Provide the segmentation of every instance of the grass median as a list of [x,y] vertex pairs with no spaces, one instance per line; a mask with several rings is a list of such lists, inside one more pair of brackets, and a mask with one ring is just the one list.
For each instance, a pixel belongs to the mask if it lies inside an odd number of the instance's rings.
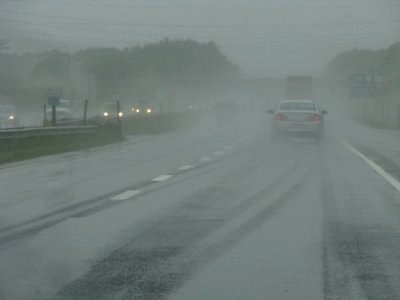
[[0,164],[36,158],[43,156],[63,153],[67,152],[84,150],[109,144],[121,142],[125,140],[124,136],[139,135],[160,134],[180,129],[181,128],[194,127],[199,118],[191,113],[172,113],[170,114],[159,114],[140,116],[129,116],[123,119],[120,127],[116,125],[100,126],[98,132],[93,134],[46,135],[30,137],[2,139],[0,141]]
[[83,150],[113,143],[120,142],[124,140],[119,131],[114,128],[104,128],[93,134],[81,134],[59,135],[50,135],[26,137],[22,138],[6,139],[0,140],[0,164],[30,159],[48,155],[57,154],[66,152]]

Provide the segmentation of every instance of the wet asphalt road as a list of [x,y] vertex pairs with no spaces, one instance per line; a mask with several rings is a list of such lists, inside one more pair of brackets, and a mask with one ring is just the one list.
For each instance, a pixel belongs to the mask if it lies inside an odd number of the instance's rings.
[[[310,139],[289,139],[274,145],[268,140],[268,130],[252,126],[235,130],[202,131],[149,138],[97,151],[13,166],[3,169],[0,176],[6,173],[26,181],[25,191],[10,184],[5,198],[1,200],[3,220],[0,227],[0,292],[3,299],[320,299],[400,299],[400,193],[344,144],[341,137],[329,131],[322,144]],[[396,178],[397,166],[382,159],[378,162]],[[353,144],[368,157],[374,156],[367,146]],[[42,190],[35,188],[51,177],[55,181]]]

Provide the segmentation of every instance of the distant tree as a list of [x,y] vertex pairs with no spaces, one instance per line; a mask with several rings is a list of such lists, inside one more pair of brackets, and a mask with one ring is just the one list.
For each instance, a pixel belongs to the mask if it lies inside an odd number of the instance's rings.
[[23,84],[37,90],[55,86],[63,86],[71,90],[75,89],[80,92],[87,89],[93,77],[96,94],[99,98],[112,100],[117,91],[122,94],[124,89],[126,98],[133,97],[134,92],[144,98],[155,97],[155,94],[161,95],[166,94],[172,89],[182,87],[197,90],[205,91],[204,87],[225,80],[236,77],[240,74],[238,67],[231,63],[214,42],[201,43],[191,40],[172,40],[167,38],[158,42],[122,49],[112,48],[90,48],[79,51],[73,54],[67,54],[57,51],[50,51],[21,55],[7,53],[1,50],[7,49],[8,41],[0,38],[0,86],[17,86],[20,90]]
[[204,43],[199,43],[192,40],[175,40],[165,39],[160,42],[146,45],[140,48],[132,48],[130,54],[137,57],[144,67],[155,76],[166,78],[173,81],[184,82],[196,82],[198,83],[235,76],[237,75],[238,69],[223,55],[214,42]]
[[389,93],[393,92],[398,93],[400,90],[400,42],[391,46],[387,49],[382,68],[385,81],[385,90]]
[[46,52],[43,59],[39,61],[32,71],[32,78],[47,78],[55,80],[68,80],[70,69],[69,71],[68,56],[64,54],[57,51],[53,51],[51,52]]
[[332,59],[328,65],[327,70],[327,75],[334,77],[347,78],[351,75],[361,73],[382,72],[382,67],[385,56],[385,50],[361,50],[355,47],[355,49],[341,53],[336,56]]
[[0,39],[0,51],[7,50],[10,48],[6,45],[8,45],[8,41],[4,39]]
[[159,42],[129,48],[125,48],[121,50],[114,48],[91,48],[80,51],[73,56],[73,61],[78,63],[85,71],[96,75],[97,87],[102,90],[97,94],[114,93],[121,83],[140,82],[140,88],[144,89],[146,85],[150,91],[156,83],[161,81],[165,83],[187,85],[201,85],[208,84],[223,79],[235,77],[239,74],[239,69],[230,62],[222,53],[214,42],[204,43],[199,43],[192,40],[172,40],[167,38]]
[[20,81],[20,77],[18,65],[18,61],[17,56],[4,51],[9,49],[8,45],[8,41],[4,39],[0,39],[0,93],[10,94],[10,89],[14,88],[19,85]]
[[123,52],[115,48],[88,48],[88,49],[80,51],[73,56],[74,65],[78,66],[83,71],[95,75],[98,90],[98,94],[106,97],[110,97],[117,92],[121,84],[121,82],[130,77],[131,73],[129,58],[124,55]]
[[332,77],[347,79],[351,74],[370,73],[377,73],[382,74],[384,79],[382,93],[398,93],[400,90],[400,42],[390,46],[389,48],[380,50],[363,50],[355,49],[343,52],[334,57],[329,63],[326,70],[328,75]]
[[383,69],[386,74],[391,75],[400,74],[400,42],[391,46],[387,49],[385,57],[383,63]]

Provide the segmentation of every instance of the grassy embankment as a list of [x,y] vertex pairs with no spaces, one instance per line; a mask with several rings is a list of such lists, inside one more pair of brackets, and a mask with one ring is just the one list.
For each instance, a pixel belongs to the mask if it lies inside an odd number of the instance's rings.
[[171,131],[190,126],[194,126],[196,120],[191,113],[181,114],[176,113],[172,114],[133,117],[128,117],[122,120],[121,126],[108,126],[100,127],[97,133],[93,134],[77,134],[71,135],[41,136],[0,140],[0,164],[35,158],[43,156],[68,152],[73,151],[79,151],[114,143],[123,142],[128,135],[139,135],[160,134]]

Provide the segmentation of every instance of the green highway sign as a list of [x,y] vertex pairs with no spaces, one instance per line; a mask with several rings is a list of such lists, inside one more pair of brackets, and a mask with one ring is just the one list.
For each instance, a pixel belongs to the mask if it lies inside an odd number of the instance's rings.
[[48,105],[53,106],[58,106],[60,103],[60,97],[56,96],[52,96],[48,98]]
[[379,88],[382,81],[382,75],[376,74],[355,74],[350,77],[350,93],[352,97],[365,98],[372,98],[376,96]]

